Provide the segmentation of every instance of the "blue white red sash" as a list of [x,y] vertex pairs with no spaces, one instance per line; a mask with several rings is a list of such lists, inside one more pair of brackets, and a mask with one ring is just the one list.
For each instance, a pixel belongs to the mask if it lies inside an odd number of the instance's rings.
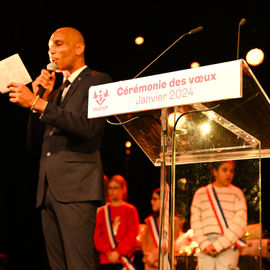
[[[166,182],[165,190],[165,194],[164,213],[164,220],[163,218],[164,224],[164,233],[161,245],[163,244],[164,246],[168,247],[169,241],[168,237],[169,235],[169,200],[170,188],[168,184]],[[150,216],[145,220],[148,226],[153,240],[156,247],[157,248],[159,248],[159,228],[156,219],[152,216]],[[163,264],[163,269],[170,270],[170,264],[169,257],[168,248],[166,248],[167,250],[163,255],[163,259],[162,266]]]
[[[157,249],[159,246],[159,230],[158,225],[156,220],[153,216],[149,216],[146,220],[147,225],[148,224],[150,232],[152,236],[154,243]],[[164,262],[164,269],[170,270],[170,266],[168,254],[165,255],[166,260]]]
[[[117,243],[114,237],[112,223],[110,211],[110,208],[108,204],[107,203],[104,207],[104,211],[105,221],[106,225],[107,233],[111,247],[113,248],[111,249],[116,249],[117,247]],[[132,263],[128,257],[121,255],[120,257],[120,261],[123,266],[123,270],[136,270],[135,266]]]
[[152,216],[150,216],[146,219],[146,223],[148,224],[150,232],[152,236],[154,243],[157,249],[159,245],[159,231],[156,219]]
[[[213,185],[211,184],[210,184],[206,186],[206,192],[210,202],[212,208],[218,223],[221,231],[223,235],[226,230],[229,227],[227,222],[223,211],[219,200],[216,192]],[[237,248],[244,247],[246,244],[245,240],[239,239],[234,243],[234,246]]]
[[[169,247],[169,207],[170,191],[170,187],[167,182],[165,186],[165,194],[164,215],[164,233],[163,238],[164,236],[163,246],[165,241]],[[164,269],[169,270],[171,269],[170,265],[169,254],[169,250],[167,250],[164,255],[163,268]],[[175,221],[170,221],[173,222]]]

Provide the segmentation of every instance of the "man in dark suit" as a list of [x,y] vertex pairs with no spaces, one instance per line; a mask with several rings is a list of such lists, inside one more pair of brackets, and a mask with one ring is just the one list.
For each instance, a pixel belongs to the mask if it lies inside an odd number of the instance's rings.
[[[57,65],[57,72],[63,72],[64,81],[68,82],[58,89],[53,90],[56,77],[54,71],[52,74],[46,70],[42,70],[41,75],[32,83],[33,93],[23,84],[13,83],[9,85],[10,101],[23,107],[30,108],[32,119],[44,125],[44,130],[41,151],[38,188],[37,193],[37,207],[41,207],[42,224],[49,261],[52,270],[87,270],[94,269],[93,237],[96,218],[96,208],[104,202],[104,185],[103,172],[100,155],[100,147],[104,125],[104,119],[87,119],[88,99],[89,86],[111,82],[109,75],[90,70],[85,64],[85,59],[84,55],[85,45],[83,37],[80,32],[73,28],[65,27],[55,31],[49,41],[49,51],[50,61]],[[39,85],[46,89],[42,98],[37,98]]]

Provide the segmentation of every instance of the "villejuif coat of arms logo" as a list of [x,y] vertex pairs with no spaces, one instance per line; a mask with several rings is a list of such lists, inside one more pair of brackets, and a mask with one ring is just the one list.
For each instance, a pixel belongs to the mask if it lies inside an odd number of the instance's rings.
[[104,90],[103,92],[103,90],[95,91],[94,94],[93,98],[94,98],[96,102],[100,105],[102,105],[106,99],[109,95],[108,93],[108,89]]

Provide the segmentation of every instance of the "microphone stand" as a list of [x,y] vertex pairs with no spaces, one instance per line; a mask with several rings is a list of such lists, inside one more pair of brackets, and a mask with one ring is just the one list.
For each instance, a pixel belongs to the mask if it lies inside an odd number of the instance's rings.
[[244,18],[242,18],[238,25],[238,31],[237,46],[237,55],[236,60],[240,59],[239,58],[239,52],[240,42],[240,38],[241,26],[245,24],[246,23],[246,19]]
[[[160,124],[161,128],[161,144],[162,150],[161,177],[160,181],[161,191],[161,204],[160,213],[159,238],[159,242],[158,255],[159,253],[158,262],[158,270],[162,270],[165,263],[164,260],[164,256],[162,257],[162,246],[164,245],[163,241],[164,227],[165,203],[165,198],[166,194],[165,190],[166,182],[166,162],[165,158],[166,148],[166,137],[165,137],[167,130],[167,122],[163,120],[166,116],[166,113],[162,109],[162,123],[160,123],[158,119],[150,115],[146,115],[138,117],[134,117],[122,123],[118,118],[119,123],[115,123],[110,121],[106,119],[107,123],[114,125],[124,125],[142,117],[151,117]],[[191,30],[188,32],[183,34],[168,47],[136,75],[132,78],[135,79],[139,76],[146,70],[154,63],[163,55],[176,44],[184,37],[191,34],[194,34],[203,30],[202,26],[196,28]],[[175,268],[173,265],[174,259],[173,243],[174,231],[174,212],[173,215],[173,219],[171,219],[171,250],[171,269]],[[175,185],[175,174],[174,176],[174,180],[171,184],[171,202],[174,210],[175,196],[174,191],[174,187],[172,187],[172,184]],[[177,120],[175,126],[176,128],[176,125],[181,116],[185,115],[183,113]],[[173,140],[173,149],[174,147],[174,138]],[[173,159],[175,163],[175,158],[173,158]],[[175,152],[174,150],[171,151]]]
[[184,37],[187,35],[193,34],[203,30],[203,27],[201,26],[199,27],[198,27],[194,29],[193,29],[186,33],[182,35],[176,40],[160,54],[151,62],[143,69],[134,77],[132,78],[134,79],[138,77],[139,76],[154,63],[164,54],[170,49]]
[[176,164],[175,160],[176,156],[176,149],[175,151],[176,145],[176,134],[183,134],[183,130],[177,130],[176,128],[179,121],[184,115],[195,113],[200,113],[210,111],[220,106],[220,104],[219,104],[215,106],[214,107],[202,110],[191,110],[181,114],[175,121],[172,133],[172,144],[171,165],[171,198],[170,202],[171,206],[171,211],[170,216],[171,222],[170,227],[171,225],[171,240],[170,244],[171,256],[171,269],[174,269],[174,226],[175,206],[175,180],[176,170],[175,166]]

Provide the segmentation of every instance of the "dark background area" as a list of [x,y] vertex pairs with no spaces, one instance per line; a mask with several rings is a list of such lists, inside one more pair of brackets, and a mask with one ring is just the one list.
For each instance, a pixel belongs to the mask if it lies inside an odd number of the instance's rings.
[[[47,67],[48,59],[48,41],[52,33],[58,28],[64,26],[71,26],[80,30],[85,38],[87,47],[86,60],[90,68],[110,74],[114,81],[129,79],[133,77],[182,34],[201,25],[204,27],[204,31],[194,35],[186,37],[169,51],[144,73],[143,76],[178,70],[187,69],[192,61],[197,61],[203,66],[233,60],[236,56],[238,22],[244,17],[248,20],[241,30],[240,57],[245,58],[246,51],[257,46],[265,51],[265,59],[261,66],[251,68],[265,91],[270,97],[269,60],[270,35],[268,7],[265,1],[249,1],[230,2],[208,1],[187,3],[182,1],[126,1],[100,2],[84,1],[80,2],[42,1],[35,2],[11,1],[1,5],[0,27],[0,60],[18,52],[33,79],[39,75],[41,68]],[[9,269],[45,269],[39,213],[34,206],[35,202],[36,176],[37,168],[26,148],[26,127],[28,111],[8,102],[8,95],[0,95],[1,143],[0,213],[0,253],[8,253]],[[150,199],[152,190],[159,186],[159,168],[153,166],[141,150],[132,140],[123,128],[106,125],[102,150],[105,173],[110,177],[119,172],[128,180],[129,201],[137,207],[141,221],[151,212]],[[265,231],[269,231],[269,222],[267,222],[267,208],[269,204],[268,191],[269,186],[268,179],[269,159],[263,159],[262,164],[263,226]],[[145,39],[145,43],[140,46],[134,45],[134,38],[141,34]],[[131,154],[126,156],[124,143],[128,139],[132,141]]]

